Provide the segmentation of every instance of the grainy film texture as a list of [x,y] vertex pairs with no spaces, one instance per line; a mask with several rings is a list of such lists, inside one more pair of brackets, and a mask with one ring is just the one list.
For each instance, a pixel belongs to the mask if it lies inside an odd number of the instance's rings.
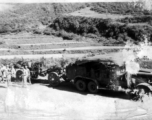
[[116,1],[112,0],[104,1],[102,0],[98,2],[81,1],[79,2],[57,2],[42,1],[26,2],[22,3],[18,1],[5,3],[0,3],[0,120],[87,120],[94,120],[119,119],[136,120],[143,119],[147,120],[151,119],[152,110],[151,106],[152,102],[152,49],[151,45],[152,39],[152,4],[151,0],[136,0]]

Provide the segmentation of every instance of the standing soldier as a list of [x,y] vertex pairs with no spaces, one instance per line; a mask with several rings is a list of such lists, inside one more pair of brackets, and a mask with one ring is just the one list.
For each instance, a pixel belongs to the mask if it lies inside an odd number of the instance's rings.
[[1,70],[2,66],[1,64],[0,67],[0,82],[2,82],[2,68]]
[[25,66],[25,70],[27,74],[27,79],[31,85],[31,76],[30,71],[27,66]]
[[7,80],[6,78],[7,82],[7,86],[9,86],[11,82],[11,69],[9,65],[8,64],[6,68],[6,72],[7,76],[6,74]]
[[2,64],[2,69],[1,67],[2,75],[2,81],[5,82],[7,78],[7,71],[6,66]]
[[11,79],[16,81],[16,71],[13,65],[12,64],[11,71]]
[[28,74],[29,74],[27,69],[24,69],[26,68],[22,66],[22,70],[23,72],[22,77],[23,87],[26,87],[27,86],[27,82]]
[[26,86],[26,73],[24,67],[22,65],[21,69],[23,73],[22,76],[22,82],[23,84],[22,83],[23,87]]

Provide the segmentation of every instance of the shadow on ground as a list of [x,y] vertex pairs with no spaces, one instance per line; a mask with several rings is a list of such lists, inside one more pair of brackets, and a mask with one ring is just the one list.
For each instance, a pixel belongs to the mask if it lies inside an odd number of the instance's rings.
[[[94,95],[98,95],[101,96],[114,98],[127,99],[129,100],[130,98],[130,96],[125,94],[124,92],[117,92],[109,90],[98,90],[100,91],[96,94]],[[57,87],[53,87],[53,89],[55,89],[63,91],[73,92],[84,95],[91,94],[87,91],[83,92],[78,91],[75,86],[74,84],[67,82],[63,82]],[[31,80],[32,84],[38,84],[36,83],[49,87],[52,87],[50,86],[49,86],[49,82],[47,80],[33,79]]]
[[7,88],[4,86],[0,85],[0,88]]

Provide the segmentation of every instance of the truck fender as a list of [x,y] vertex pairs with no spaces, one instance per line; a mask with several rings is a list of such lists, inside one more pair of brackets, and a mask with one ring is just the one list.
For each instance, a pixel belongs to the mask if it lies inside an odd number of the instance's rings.
[[88,78],[86,77],[78,76],[74,78],[74,84],[77,80],[78,79],[80,78],[81,80],[81,78],[86,80],[87,82],[87,80],[95,82],[97,86],[97,89],[99,89],[99,82],[98,84],[97,80]]
[[136,88],[142,86],[147,87],[151,92],[152,90],[152,86],[150,84],[146,83],[141,83],[137,85]]
[[58,77],[58,73],[56,72],[50,72],[56,74]]

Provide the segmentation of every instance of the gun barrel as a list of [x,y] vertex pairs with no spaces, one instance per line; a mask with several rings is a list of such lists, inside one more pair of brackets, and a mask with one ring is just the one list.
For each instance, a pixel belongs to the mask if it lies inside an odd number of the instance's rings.
[[136,73],[136,75],[147,75],[152,76],[152,73],[141,72],[137,72],[139,73]]
[[152,73],[152,69],[146,69],[142,68],[138,71],[141,72],[142,71],[143,72],[147,72]]

